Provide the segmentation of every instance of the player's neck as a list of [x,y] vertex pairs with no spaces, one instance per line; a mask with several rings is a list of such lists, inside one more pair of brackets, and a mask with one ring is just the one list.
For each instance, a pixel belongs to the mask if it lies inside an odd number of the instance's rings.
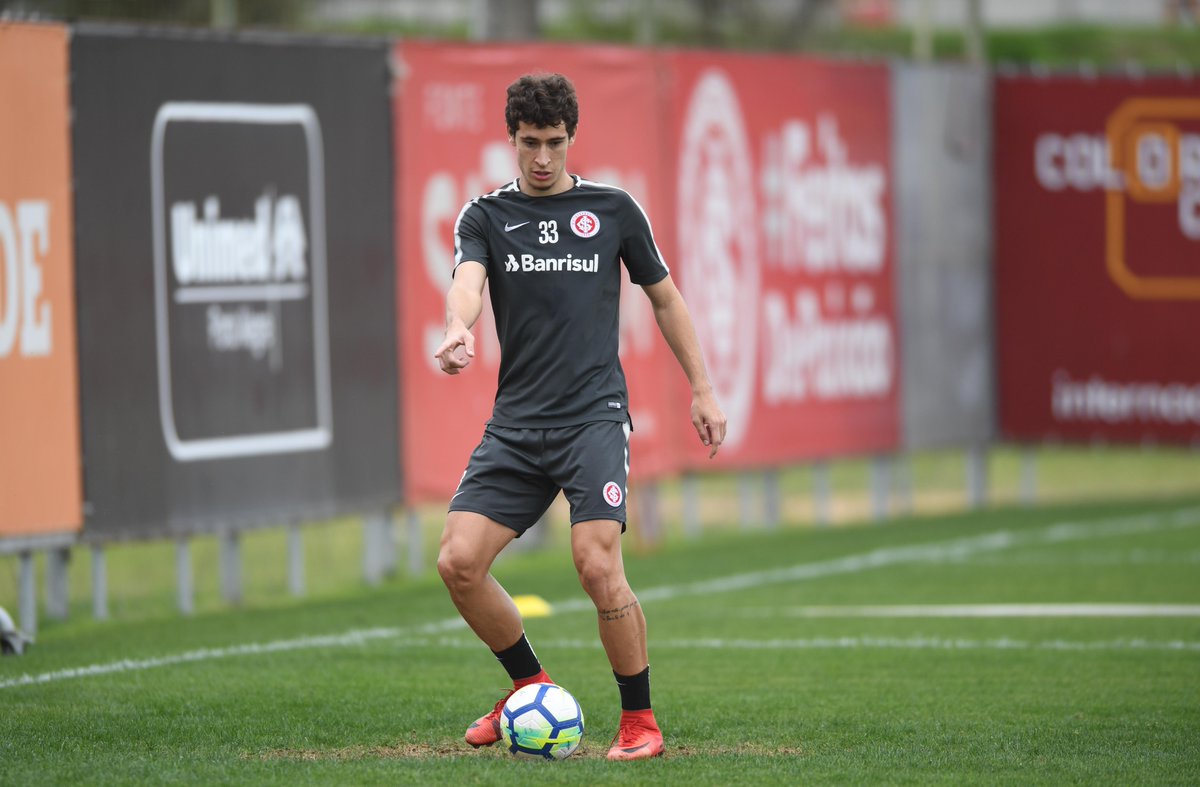
[[543,188],[538,188],[531,185],[526,178],[522,177],[518,179],[519,190],[525,195],[533,197],[543,197],[556,195],[572,189],[575,184],[575,179],[568,173],[564,170],[560,178],[556,180],[553,185]]

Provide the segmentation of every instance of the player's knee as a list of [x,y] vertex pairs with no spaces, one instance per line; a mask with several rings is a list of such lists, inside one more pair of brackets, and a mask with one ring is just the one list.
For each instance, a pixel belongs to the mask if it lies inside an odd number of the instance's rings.
[[576,562],[580,583],[587,594],[594,599],[607,599],[622,589],[627,584],[619,563],[601,557],[585,558]]
[[476,560],[443,544],[437,560],[437,568],[439,575],[446,586],[452,589],[465,588],[480,580],[483,574]]

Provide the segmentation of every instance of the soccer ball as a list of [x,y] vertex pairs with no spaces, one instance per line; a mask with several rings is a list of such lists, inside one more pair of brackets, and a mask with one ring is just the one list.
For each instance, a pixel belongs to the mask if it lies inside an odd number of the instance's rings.
[[534,683],[520,688],[509,697],[502,710],[500,722],[503,745],[515,756],[553,760],[567,758],[577,749],[584,733],[584,719],[580,705],[568,691],[557,685],[548,683]]

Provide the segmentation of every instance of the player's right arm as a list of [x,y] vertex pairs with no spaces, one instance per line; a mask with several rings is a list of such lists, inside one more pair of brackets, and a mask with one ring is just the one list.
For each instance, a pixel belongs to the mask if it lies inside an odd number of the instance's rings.
[[470,330],[478,319],[482,310],[483,289],[486,278],[486,269],[483,264],[473,261],[466,261],[456,266],[453,281],[446,298],[446,330],[444,339],[435,354],[441,370],[448,374],[457,374],[470,363],[475,353],[475,338]]

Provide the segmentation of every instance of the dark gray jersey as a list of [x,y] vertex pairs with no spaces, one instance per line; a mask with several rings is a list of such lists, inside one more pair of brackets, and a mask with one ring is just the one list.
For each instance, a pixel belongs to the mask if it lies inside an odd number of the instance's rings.
[[502,354],[492,424],[520,428],[552,428],[600,420],[627,420],[628,390],[618,356],[618,313],[621,279],[619,266],[623,261],[634,285],[653,284],[667,277],[668,269],[657,248],[646,215],[633,198],[621,189],[572,176],[574,187],[555,195],[532,197],[520,192],[517,181],[466,203],[455,225],[455,271],[463,262],[474,261],[485,265]]

